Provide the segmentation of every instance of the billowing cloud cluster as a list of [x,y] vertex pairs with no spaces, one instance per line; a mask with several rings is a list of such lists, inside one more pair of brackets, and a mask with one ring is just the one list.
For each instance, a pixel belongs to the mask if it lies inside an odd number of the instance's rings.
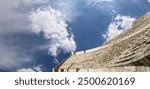
[[129,29],[132,25],[132,22],[135,21],[135,18],[133,18],[129,16],[125,16],[117,15],[114,19],[110,24],[106,33],[102,35],[104,36],[103,37],[107,40],[109,40],[119,34],[125,30]]
[[31,12],[30,16],[29,16],[32,23],[31,25],[32,29],[32,31],[38,34],[42,32],[44,35],[44,37],[50,41],[49,50],[49,54],[55,57],[56,57],[58,53],[62,50],[64,52],[70,52],[75,51],[76,47],[76,44],[73,38],[73,37],[72,33],[68,33],[68,29],[67,31],[68,26],[65,19],[65,15],[60,11],[52,8],[52,7],[48,6],[50,7],[43,7],[39,8],[36,10]]
[[[34,60],[35,61],[37,60],[33,58],[34,55],[31,56],[30,53],[33,53],[32,50],[37,51],[39,51],[39,49],[43,49],[45,50],[49,48],[49,55],[50,54],[54,56],[56,56],[61,50],[64,52],[70,52],[75,50],[76,48],[76,44],[74,40],[73,39],[73,34],[69,31],[66,21],[72,21],[72,18],[76,16],[78,14],[74,14],[72,13],[76,13],[75,8],[76,7],[69,3],[72,3],[72,1],[64,0],[1,0],[0,5],[0,16],[0,69],[13,70],[14,71],[20,67],[25,64],[28,64]],[[32,32],[39,33],[39,32],[43,32],[45,38],[49,40],[50,42],[49,47],[48,46],[47,48],[48,43],[44,43],[38,46],[34,46],[27,42],[30,42],[30,38],[29,41],[26,39],[22,39],[22,36],[30,35],[34,35],[31,32],[29,20],[29,15],[30,13],[31,21],[33,22],[31,26],[33,27]],[[44,8],[39,7],[48,6],[50,5],[56,8],[54,9],[50,7]],[[32,49],[28,49],[25,47],[32,47]],[[38,31],[36,27],[33,26],[35,26],[39,27],[40,31],[39,29]],[[32,10],[38,8],[40,9],[33,11]],[[55,59],[55,62],[58,63],[57,59]],[[27,43],[22,43],[22,42],[26,42]]]

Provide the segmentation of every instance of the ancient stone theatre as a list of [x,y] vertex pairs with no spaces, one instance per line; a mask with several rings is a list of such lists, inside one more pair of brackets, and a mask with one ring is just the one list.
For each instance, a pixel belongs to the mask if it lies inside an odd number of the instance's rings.
[[130,29],[126,30],[119,35],[104,43],[102,46],[95,48],[83,51],[78,52],[74,52],[67,58],[53,69],[54,72],[150,72],[150,12],[149,12],[135,21],[134,21],[132,26]]

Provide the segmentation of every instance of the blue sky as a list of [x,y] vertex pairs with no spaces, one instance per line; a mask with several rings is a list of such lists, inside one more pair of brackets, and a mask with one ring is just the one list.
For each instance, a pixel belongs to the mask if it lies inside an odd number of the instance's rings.
[[139,17],[150,11],[150,0],[0,0],[0,60],[0,71],[13,71],[24,72],[28,71],[35,72],[41,71],[45,72],[52,71],[52,68],[68,56],[69,56],[72,51],[77,51],[86,50],[92,48],[97,47],[101,45],[106,41],[121,33],[123,31],[131,27],[133,22]]

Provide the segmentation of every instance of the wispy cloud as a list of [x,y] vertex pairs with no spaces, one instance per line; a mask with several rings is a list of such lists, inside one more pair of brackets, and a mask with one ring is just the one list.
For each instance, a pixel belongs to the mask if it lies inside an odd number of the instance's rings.
[[[105,5],[109,3],[111,3],[113,3],[111,2],[115,0],[86,0],[86,3],[89,5],[97,7],[103,7],[104,5],[105,3]],[[110,5],[111,4],[109,4],[109,5]]]
[[17,70],[17,72],[42,72],[41,65],[38,65],[38,66],[30,68],[22,68]]
[[103,37],[107,40],[105,41],[109,40],[117,35],[118,35],[125,30],[129,29],[132,25],[132,22],[135,21],[135,18],[133,18],[129,16],[125,16],[117,15],[114,19],[110,24],[108,28],[106,33],[102,35],[104,36]]
[[77,6],[78,8],[78,4],[83,0],[56,0],[56,2],[55,2],[57,7],[61,12],[65,14],[66,17],[65,18],[66,20],[70,22],[70,21],[74,21],[76,17],[80,15],[82,13],[78,10]]
[[116,14],[116,9],[115,8],[116,2],[115,4],[116,0],[85,0],[86,4],[89,6],[93,7],[102,11],[105,13],[108,13],[112,15]]

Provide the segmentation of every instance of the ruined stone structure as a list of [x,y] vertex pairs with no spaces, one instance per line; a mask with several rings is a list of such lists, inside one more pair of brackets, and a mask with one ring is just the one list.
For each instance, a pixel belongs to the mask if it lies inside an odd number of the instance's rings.
[[142,17],[141,17],[135,21],[130,29],[124,31],[124,32],[108,41],[101,46],[96,48],[79,52],[74,52],[67,58],[53,69],[53,71],[58,72],[150,72],[150,12],[148,13]]

